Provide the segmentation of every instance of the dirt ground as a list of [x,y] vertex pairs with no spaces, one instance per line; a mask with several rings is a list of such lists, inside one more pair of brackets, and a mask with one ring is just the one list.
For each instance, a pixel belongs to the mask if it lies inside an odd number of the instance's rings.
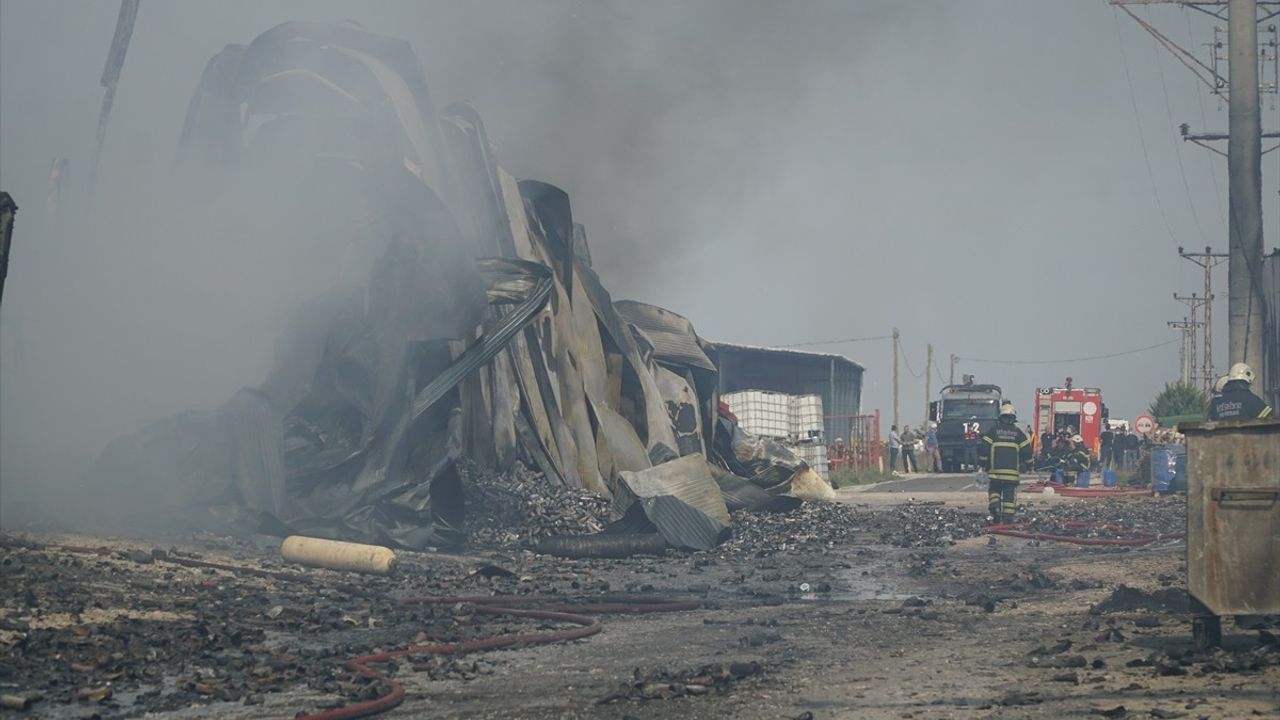
[[[1185,601],[1184,545],[1168,539],[1137,549],[1087,547],[980,535],[982,494],[956,491],[925,496],[841,490],[839,506],[745,521],[738,538],[715,551],[623,560],[561,560],[507,547],[456,555],[404,553],[400,573],[384,579],[286,566],[268,542],[212,537],[130,539],[38,534],[6,535],[0,548],[0,694],[39,699],[27,710],[0,710],[0,717],[291,718],[378,694],[379,685],[359,682],[341,667],[345,657],[429,639],[457,639],[562,627],[550,623],[472,615],[466,605],[408,608],[396,600],[424,594],[641,592],[697,599],[700,609],[666,614],[604,616],[602,633],[579,641],[450,657],[404,659],[385,669],[406,687],[403,705],[378,717],[507,718],[1033,718],[1099,717],[1212,718],[1280,717],[1280,646],[1269,631],[1224,624],[1224,650],[1194,653]],[[1025,512],[1038,517],[1092,512],[1176,531],[1182,509],[1178,501],[1145,498],[1078,501],[1031,498]],[[290,574],[280,578],[182,566],[167,559],[196,559]],[[110,547],[103,555],[67,550],[67,546]]]

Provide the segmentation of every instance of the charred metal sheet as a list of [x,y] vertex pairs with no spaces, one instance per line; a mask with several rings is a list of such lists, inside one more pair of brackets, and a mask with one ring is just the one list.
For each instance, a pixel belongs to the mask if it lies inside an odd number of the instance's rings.
[[8,269],[14,220],[18,207],[8,192],[0,192],[0,300],[2,300],[4,284]]
[[789,512],[796,509],[802,505],[802,500],[798,497],[770,493],[747,479],[737,476],[722,468],[708,463],[710,472],[718,485],[730,512],[740,510],[774,512]]
[[689,320],[673,312],[656,306],[629,300],[623,300],[613,303],[623,319],[641,329],[653,344],[655,357],[661,361],[715,371],[715,366],[698,344],[698,337]]
[[623,484],[670,545],[700,550],[710,550],[729,537],[731,533],[728,509],[704,458],[700,456],[687,456],[640,472],[625,472],[621,474]]
[[660,365],[656,370],[656,381],[663,398],[676,438],[677,445],[675,450],[680,456],[693,455],[706,455],[702,440],[702,422],[699,410],[699,400],[691,385],[685,378]]
[[461,380],[492,360],[521,330],[525,328],[544,307],[554,288],[554,282],[548,268],[531,263],[524,263],[525,269],[537,279],[528,297],[498,324],[478,340],[452,365],[433,380],[416,395],[412,416],[415,420]]
[[1280,420],[1184,423],[1178,427],[1187,439],[1187,564],[1189,593],[1215,615],[1280,615]]
[[[578,264],[578,275],[597,315],[602,331],[602,339],[606,339],[620,352],[624,364],[628,363],[637,371],[647,368],[627,323],[618,314],[609,295],[592,269]],[[635,372],[640,391],[639,400],[645,405],[642,409],[646,427],[636,429],[643,430],[642,440],[649,446],[660,443],[673,449],[677,444],[659,392],[651,374],[646,372]],[[610,375],[621,379],[625,373],[611,371]]]

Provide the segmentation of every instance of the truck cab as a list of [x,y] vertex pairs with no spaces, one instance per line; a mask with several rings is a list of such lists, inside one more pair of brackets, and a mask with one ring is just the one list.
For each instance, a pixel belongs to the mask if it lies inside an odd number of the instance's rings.
[[937,433],[940,454],[944,472],[959,472],[963,463],[966,431],[975,432],[979,438],[997,423],[1003,393],[999,386],[986,384],[975,384],[970,381],[959,385],[947,385],[941,389],[939,400],[931,403],[931,419],[938,424]]

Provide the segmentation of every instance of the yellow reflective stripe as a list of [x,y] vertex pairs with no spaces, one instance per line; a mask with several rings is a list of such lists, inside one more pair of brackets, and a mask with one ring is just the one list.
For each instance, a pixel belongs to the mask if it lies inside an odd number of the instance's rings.
[[1258,416],[1260,418],[1265,418],[1271,415],[1273,409],[1269,406],[1266,406]]
[[1032,443],[1030,439],[1026,439],[1021,443],[1017,446],[1020,448],[1028,446]]
[[993,444],[995,442],[991,438],[984,435],[982,438],[983,441],[989,444]]

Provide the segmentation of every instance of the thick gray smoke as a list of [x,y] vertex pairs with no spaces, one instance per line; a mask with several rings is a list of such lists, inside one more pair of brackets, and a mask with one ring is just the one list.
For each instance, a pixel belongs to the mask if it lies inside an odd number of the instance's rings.
[[[240,387],[260,382],[271,362],[273,342],[296,305],[340,278],[332,250],[296,224],[275,225],[287,205],[307,202],[283,186],[181,206],[173,202],[169,175],[186,105],[206,61],[229,42],[244,42],[284,20],[357,21],[369,30],[408,39],[421,60],[436,104],[468,99],[481,111],[504,167],[564,187],[588,230],[597,269],[616,297],[635,297],[683,312],[707,338],[764,345],[885,334],[896,324],[904,335],[903,416],[914,424],[923,413],[924,344],[935,344],[945,377],[948,353],[977,358],[1067,358],[1107,353],[1173,338],[1164,321],[1182,316],[1169,295],[1198,289],[1198,277],[1175,254],[1176,246],[1226,245],[1216,197],[1226,188],[1222,164],[1172,140],[1178,121],[1221,130],[1226,115],[1130,23],[1118,24],[1105,4],[699,1],[478,0],[465,2],[143,2],[122,78],[94,199],[82,197],[101,93],[97,84],[115,23],[116,3],[0,1],[0,184],[22,205],[0,328],[0,508],[8,525],[27,516],[30,501],[72,493],[89,462],[109,440],[176,411],[211,408]],[[1074,374],[1078,384],[1102,386],[1116,415],[1133,416],[1177,370],[1176,346],[1104,363],[1004,367],[962,361],[958,369],[1001,384],[1025,407],[1034,388]],[[868,366],[863,408],[890,411],[887,342],[828,346]],[[50,162],[56,156],[72,160],[72,203],[59,223],[46,218],[43,206]],[[1264,198],[1275,209],[1278,152],[1264,165]],[[1145,149],[1138,140],[1125,63],[1133,79]],[[1204,42],[1207,24],[1193,18],[1188,41]],[[1177,152],[1181,152],[1193,202],[1184,197]],[[1267,105],[1263,126],[1275,127],[1280,117]]]

